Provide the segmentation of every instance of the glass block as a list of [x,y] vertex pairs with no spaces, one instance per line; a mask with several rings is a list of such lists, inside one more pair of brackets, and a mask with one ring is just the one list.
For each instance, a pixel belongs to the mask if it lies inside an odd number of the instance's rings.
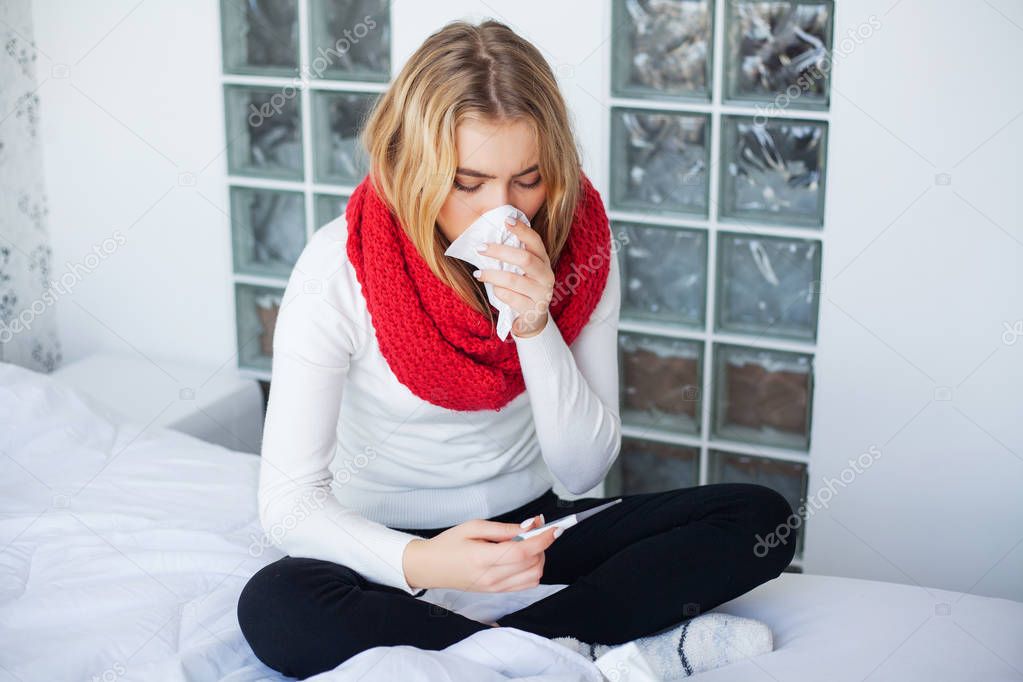
[[391,26],[390,15],[390,0],[310,0],[310,45],[309,66],[312,77],[347,80],[386,82],[390,79]]
[[808,340],[816,339],[820,287],[821,241],[760,236],[719,231],[717,255],[716,330],[721,331]]
[[283,289],[236,283],[235,288],[237,342],[239,350],[238,368],[270,372],[272,364],[273,336],[278,313],[283,299]]
[[701,410],[702,342],[628,332],[619,333],[621,410],[623,421],[631,425],[646,426],[683,433],[697,434],[700,429]]
[[809,109],[825,109],[829,102],[829,77],[831,66],[833,3],[825,0],[771,2],[730,0],[726,6],[726,71],[725,101],[734,103],[753,102],[769,102],[778,112],[791,107]]
[[783,119],[762,119],[727,115],[722,117],[721,218],[816,227],[823,225],[827,123],[822,121]]
[[630,437],[623,437],[621,452],[616,464],[620,466],[620,491],[614,495],[656,492],[699,485],[699,448]]
[[612,111],[611,147],[611,201],[613,208],[706,217],[708,202],[709,130],[709,115],[644,110],[614,107]]
[[613,3],[612,89],[615,96],[632,97],[655,97],[661,99],[692,99],[706,101],[710,99],[712,74],[710,57],[713,43],[713,0],[663,0],[659,2],[628,1]]
[[625,247],[619,250],[623,285],[622,314],[633,318],[648,319],[702,328],[704,324],[706,303],[707,251],[707,236],[704,230],[634,224],[616,224],[615,229]]
[[378,95],[369,93],[313,91],[313,126],[314,160],[316,180],[325,183],[354,185],[361,181],[368,171],[368,156],[357,137]]
[[229,174],[280,179],[301,180],[303,175],[302,135],[300,90],[291,86],[278,88],[229,85],[225,86],[226,130]]
[[325,225],[344,213],[348,198],[348,196],[327,194],[316,194],[314,197],[314,210],[315,222],[314,229],[317,229]]
[[[806,501],[808,480],[806,464],[735,453],[713,449],[709,451],[708,483],[756,483],[773,489],[781,494],[789,503],[793,511],[798,514]],[[795,535],[797,558],[803,554],[803,542],[806,516],[804,511],[801,522],[793,522],[787,531],[782,530],[777,537],[778,541],[786,540],[782,536],[787,532],[789,540]]]
[[306,242],[304,198],[301,192],[262,189],[232,186],[230,190],[233,256],[235,273],[245,274],[288,277]]
[[714,394],[712,428],[714,437],[808,451],[813,378],[812,356],[794,352],[770,350],[725,344],[714,344]]
[[221,0],[221,18],[223,67],[224,73],[276,76],[291,76],[299,74],[299,36],[297,0]]

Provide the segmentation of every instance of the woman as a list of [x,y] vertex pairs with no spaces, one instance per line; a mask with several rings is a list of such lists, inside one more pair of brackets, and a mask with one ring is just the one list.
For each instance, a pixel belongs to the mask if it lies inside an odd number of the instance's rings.
[[[270,539],[289,555],[257,571],[242,591],[237,612],[244,635],[261,661],[283,673],[301,678],[330,669],[370,646],[406,644],[438,650],[492,625],[514,627],[552,638],[593,658],[609,646],[641,638],[661,667],[665,680],[693,673],[694,663],[678,655],[683,623],[722,626],[719,614],[698,615],[779,575],[793,556],[792,542],[756,553],[757,541],[787,522],[792,510],[781,494],[758,484],[717,484],[633,495],[559,536],[552,529],[518,543],[511,539],[526,528],[604,503],[604,498],[561,499],[552,490],[556,478],[573,494],[582,494],[602,481],[621,446],[617,352],[620,277],[603,202],[583,172],[566,110],[551,70],[537,49],[499,22],[451,23],[426,39],[378,101],[361,133],[372,169],[351,195],[343,215],[316,231],[293,270],[278,318],[258,495],[261,522]],[[569,586],[493,623],[482,623],[416,598],[431,587],[490,592],[528,589],[541,582]],[[481,271],[443,253],[484,211],[511,203],[530,219],[508,225],[523,245],[491,244],[484,254],[522,268],[523,275],[491,268]],[[488,282],[517,315],[509,338],[498,338],[484,286]],[[689,652],[689,659],[724,661],[720,652]]]

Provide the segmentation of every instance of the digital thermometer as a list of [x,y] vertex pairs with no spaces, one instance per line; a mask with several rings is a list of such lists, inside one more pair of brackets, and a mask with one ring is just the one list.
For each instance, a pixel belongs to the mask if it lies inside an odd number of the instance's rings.
[[619,498],[610,502],[573,514],[549,522],[542,526],[517,535],[511,540],[516,541],[521,541],[544,532],[553,527],[567,528],[575,525],[581,521],[619,502],[623,499]]

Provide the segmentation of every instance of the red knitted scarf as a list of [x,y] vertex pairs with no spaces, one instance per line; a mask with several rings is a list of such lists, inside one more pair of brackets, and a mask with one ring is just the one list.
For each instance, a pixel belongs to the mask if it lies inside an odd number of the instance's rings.
[[[373,188],[368,174],[353,192],[346,205],[347,233],[347,254],[354,267],[364,295],[381,352],[398,380],[416,395],[429,402],[453,410],[500,409],[525,389],[516,346],[511,334],[502,342],[487,317],[464,302],[453,289],[434,275],[392,213]],[[610,266],[610,233],[608,219],[600,196],[585,175],[581,176],[581,191],[567,243],[554,268],[556,280],[550,312],[566,344],[571,344],[589,319],[604,290]]]

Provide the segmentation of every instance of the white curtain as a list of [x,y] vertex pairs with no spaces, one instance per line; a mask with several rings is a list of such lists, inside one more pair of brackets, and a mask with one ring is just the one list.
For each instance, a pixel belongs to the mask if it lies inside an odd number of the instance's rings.
[[0,0],[0,112],[0,360],[48,373],[61,364],[61,347],[57,332],[56,303],[59,297],[51,278],[51,248],[47,223],[47,199],[44,188],[37,85],[37,51],[33,36],[31,0]]

